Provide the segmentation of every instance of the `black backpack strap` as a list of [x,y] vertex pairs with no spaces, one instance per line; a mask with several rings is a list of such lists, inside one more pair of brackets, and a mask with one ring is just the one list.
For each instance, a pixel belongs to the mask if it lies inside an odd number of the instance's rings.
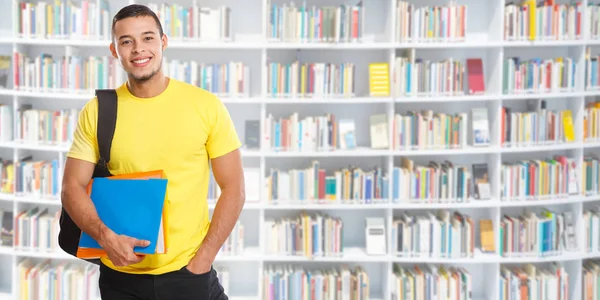
[[98,167],[108,170],[107,164],[110,160],[110,152],[115,129],[117,113],[117,95],[115,89],[96,89],[96,95],[98,99],[97,139],[98,143],[99,153]]

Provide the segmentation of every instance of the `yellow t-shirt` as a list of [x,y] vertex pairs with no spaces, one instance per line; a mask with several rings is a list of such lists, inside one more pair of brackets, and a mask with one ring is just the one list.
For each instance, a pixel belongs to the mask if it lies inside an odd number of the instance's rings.
[[[118,103],[116,127],[111,149],[111,157],[108,167],[113,175],[162,169],[168,179],[167,192],[169,204],[168,232],[169,236],[167,254],[149,255],[140,263],[124,267],[115,267],[108,258],[102,258],[102,262],[111,268],[129,273],[160,274],[183,268],[195,254],[208,230],[209,218],[207,198],[209,178],[209,159],[221,156],[239,148],[241,144],[228,111],[224,105],[216,96],[205,90],[171,78],[166,90],[158,96],[151,98],[138,98],[132,95],[125,84],[117,88]],[[96,163],[99,155],[96,135],[97,115],[97,97],[85,104],[80,114],[71,149],[66,156]]]

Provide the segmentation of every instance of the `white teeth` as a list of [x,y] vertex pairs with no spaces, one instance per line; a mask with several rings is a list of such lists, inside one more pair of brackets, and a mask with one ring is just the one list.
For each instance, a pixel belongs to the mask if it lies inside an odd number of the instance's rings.
[[139,64],[145,63],[145,62],[149,61],[149,58],[145,58],[147,59],[139,60],[134,60],[134,63]]

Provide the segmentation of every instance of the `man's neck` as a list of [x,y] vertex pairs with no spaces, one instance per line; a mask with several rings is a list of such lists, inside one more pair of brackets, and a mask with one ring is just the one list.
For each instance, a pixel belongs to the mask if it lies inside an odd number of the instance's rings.
[[169,78],[161,73],[155,75],[150,79],[146,81],[141,82],[130,78],[127,83],[128,88],[130,93],[136,97],[141,98],[150,98],[155,97],[161,94],[167,87],[169,82]]

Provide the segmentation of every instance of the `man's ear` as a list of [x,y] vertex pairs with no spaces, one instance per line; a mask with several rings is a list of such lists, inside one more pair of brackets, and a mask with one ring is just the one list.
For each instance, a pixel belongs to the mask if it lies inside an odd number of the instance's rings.
[[117,55],[115,46],[113,42],[111,42],[109,48],[113,57],[117,59],[118,59],[118,55]]
[[164,32],[161,38],[162,44],[162,49],[163,51],[167,48],[168,44],[168,39],[166,34]]

